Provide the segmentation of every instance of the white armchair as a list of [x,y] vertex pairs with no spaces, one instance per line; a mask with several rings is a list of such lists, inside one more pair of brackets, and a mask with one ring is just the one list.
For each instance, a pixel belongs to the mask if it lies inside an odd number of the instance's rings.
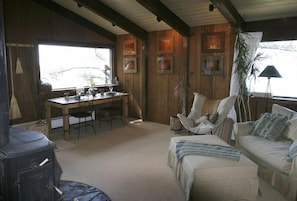
[[180,121],[184,128],[194,134],[213,134],[215,129],[226,119],[229,112],[235,103],[236,99],[236,96],[231,96],[221,99],[216,100],[210,99],[194,91],[194,98],[192,107],[190,112],[188,116],[184,116],[183,114],[177,114]]

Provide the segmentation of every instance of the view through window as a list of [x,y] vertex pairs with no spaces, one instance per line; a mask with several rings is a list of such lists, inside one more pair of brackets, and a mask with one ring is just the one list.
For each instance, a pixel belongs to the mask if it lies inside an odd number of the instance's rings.
[[282,78],[271,78],[270,80],[272,95],[279,97],[288,97],[297,98],[297,90],[294,89],[297,83],[296,75],[297,73],[297,43],[296,39],[291,41],[287,41],[265,42],[261,42],[257,50],[257,54],[259,52],[263,54],[263,58],[255,64],[258,69],[256,80],[248,81],[247,86],[249,86],[252,92],[261,92],[265,93],[268,81],[268,78],[258,77],[259,74],[264,70],[267,65],[273,65],[278,71],[281,74]]
[[58,45],[38,44],[39,57],[40,75],[40,79],[42,83],[48,83],[52,85],[52,89],[56,90],[68,88],[72,88],[103,85],[111,84],[112,76],[112,50],[109,48],[99,48]]

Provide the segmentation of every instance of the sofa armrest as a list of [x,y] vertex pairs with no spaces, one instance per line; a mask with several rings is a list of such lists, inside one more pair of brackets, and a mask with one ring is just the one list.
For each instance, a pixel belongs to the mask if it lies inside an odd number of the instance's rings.
[[238,141],[240,136],[243,136],[248,135],[253,128],[252,125],[253,121],[249,121],[245,122],[241,122],[235,123],[234,122],[233,129],[235,137],[235,146],[239,147],[239,145]]

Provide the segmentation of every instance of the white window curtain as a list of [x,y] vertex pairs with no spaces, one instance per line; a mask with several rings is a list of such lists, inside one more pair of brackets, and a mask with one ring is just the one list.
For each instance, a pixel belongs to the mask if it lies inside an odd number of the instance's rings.
[[[261,41],[263,33],[261,32],[249,32],[245,33],[240,33],[240,34],[244,39],[249,46],[249,51],[248,56],[252,58],[253,57],[254,57],[259,44]],[[233,62],[231,79],[230,86],[230,96],[239,94],[239,84],[237,72],[237,65],[236,63],[237,62]],[[237,118],[235,108],[233,107],[229,113],[228,116],[234,120],[234,122],[237,122]],[[237,57],[238,51],[235,45],[234,50],[234,54],[233,61],[235,61],[236,57]]]

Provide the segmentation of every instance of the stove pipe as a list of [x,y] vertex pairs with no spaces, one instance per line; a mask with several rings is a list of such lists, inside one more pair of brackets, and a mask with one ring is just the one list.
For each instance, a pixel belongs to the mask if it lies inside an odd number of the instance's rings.
[[5,40],[4,28],[3,13],[3,1],[1,0],[0,3],[0,33],[0,148],[9,142],[9,100],[8,87],[8,83],[7,78],[8,80],[7,69],[6,55]]

